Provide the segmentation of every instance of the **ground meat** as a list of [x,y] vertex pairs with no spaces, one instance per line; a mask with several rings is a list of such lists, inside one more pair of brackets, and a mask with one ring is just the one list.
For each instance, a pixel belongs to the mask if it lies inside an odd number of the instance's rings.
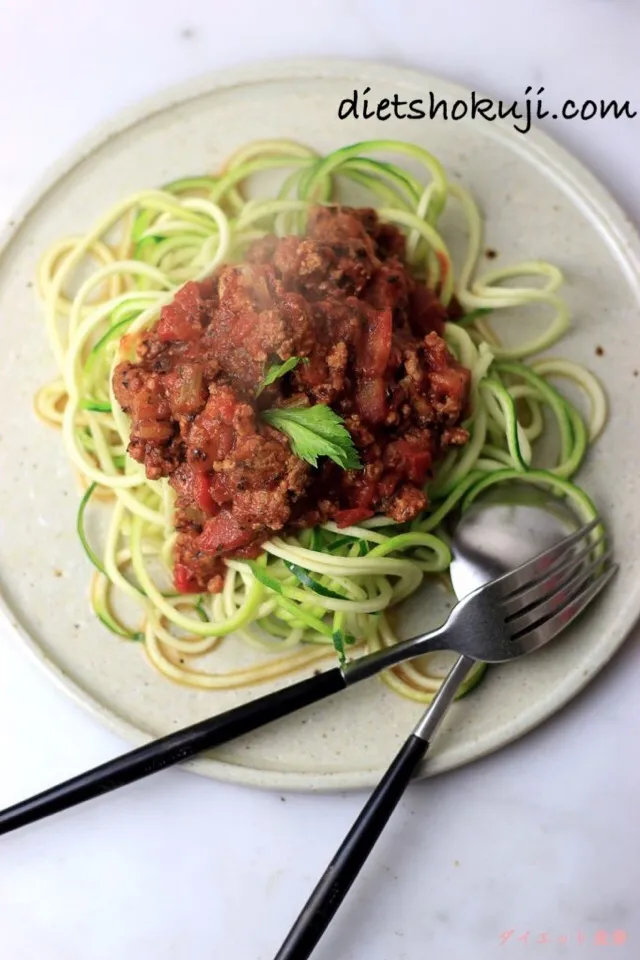
[[[266,237],[252,244],[243,263],[223,267],[204,282],[188,282],[164,308],[155,327],[125,349],[136,357],[119,363],[114,374],[114,394],[131,419],[130,456],[144,464],[149,478],[168,477],[176,492],[176,530],[175,580],[178,591],[221,590],[225,558],[258,556],[262,542],[275,533],[305,527],[332,519],[343,527],[382,512],[399,522],[410,520],[428,505],[424,488],[445,448],[466,443],[469,434],[460,425],[468,402],[469,372],[455,361],[441,336],[445,320],[461,316],[457,303],[447,312],[434,292],[415,279],[406,265],[404,237],[395,227],[380,223],[374,210],[320,205],[311,211],[306,236]],[[327,403],[344,418],[364,468],[345,471],[325,457],[315,469],[294,455],[286,436],[260,419],[262,409],[285,404],[307,405]],[[256,391],[269,365],[299,356],[307,361],[260,392]]]

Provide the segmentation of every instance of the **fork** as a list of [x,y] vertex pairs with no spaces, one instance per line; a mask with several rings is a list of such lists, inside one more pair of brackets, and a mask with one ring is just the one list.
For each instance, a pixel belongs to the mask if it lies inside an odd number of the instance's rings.
[[[358,817],[300,913],[274,960],[307,960],[350,889],[429,747],[453,700],[460,684],[475,661],[504,662],[535,651],[551,640],[575,619],[599,593],[617,570],[601,541],[588,542],[587,536],[598,524],[594,522],[514,571],[481,587],[457,605],[444,627],[428,635],[430,650],[455,647],[461,653],[421,719],[399,751]],[[347,670],[347,676],[367,674],[367,662],[373,669],[376,659],[370,657],[355,662]],[[451,631],[457,631],[454,644],[446,643]]]
[[545,552],[497,580],[483,586],[464,598],[453,610],[445,624],[438,629],[365,656],[289,686],[137,748],[0,812],[0,835],[133,782],[220,745],[329,696],[401,662],[435,650],[446,649],[463,654],[465,667],[456,674],[461,680],[474,661],[499,663],[532,651],[546,643],[578,615],[616,571],[604,549],[599,519],[595,519]]

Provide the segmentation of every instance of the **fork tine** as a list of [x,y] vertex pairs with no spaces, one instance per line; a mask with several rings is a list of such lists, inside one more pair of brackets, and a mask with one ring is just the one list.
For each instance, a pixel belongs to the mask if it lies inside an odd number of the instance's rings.
[[532,606],[549,597],[565,586],[574,574],[582,569],[593,571],[599,562],[601,564],[612,555],[610,550],[601,553],[585,568],[585,563],[594,550],[604,545],[604,540],[600,540],[597,544],[589,545],[577,553],[570,553],[567,557],[563,557],[561,562],[555,565],[552,571],[542,579],[536,581],[530,586],[501,602],[500,606],[507,622],[516,617],[528,611]]
[[494,581],[493,588],[501,599],[505,599],[522,588],[530,585],[531,581],[551,572],[557,563],[564,558],[568,551],[596,529],[601,523],[600,519],[596,518],[543,553]]
[[611,579],[618,570],[618,564],[612,564],[598,577],[594,580],[587,582],[568,604],[563,607],[554,615],[542,623],[531,629],[523,631],[512,638],[514,647],[518,649],[520,653],[514,653],[515,657],[521,653],[529,653],[539,648],[551,640],[560,632],[578,617]]
[[527,606],[507,617],[506,622],[510,631],[515,635],[533,627],[552,616],[574,598],[580,592],[587,582],[593,581],[593,575],[607,568],[611,555],[611,550],[604,555],[594,560],[585,567],[582,563],[570,566],[566,571],[566,575],[549,590],[539,595],[539,602]]

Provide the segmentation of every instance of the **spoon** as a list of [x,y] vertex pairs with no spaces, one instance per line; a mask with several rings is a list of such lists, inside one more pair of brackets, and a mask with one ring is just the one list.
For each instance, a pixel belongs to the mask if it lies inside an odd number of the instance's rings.
[[460,600],[484,584],[500,577],[553,546],[579,527],[580,522],[573,511],[564,502],[523,484],[514,484],[506,489],[491,491],[470,507],[456,527],[452,547],[453,558],[449,571],[456,598]]
[[[431,635],[424,635],[355,660],[342,667],[333,668],[146,744],[12,806],[0,812],[0,834],[6,833],[140,779],[165,768],[184,761],[337,692],[392,665],[429,652]],[[557,501],[539,501],[547,504],[546,509],[531,500],[531,489],[520,486],[510,491],[511,503],[488,496],[468,511],[456,527],[452,547],[454,559],[450,570],[456,594],[461,598],[477,585],[492,579],[563,537],[571,526],[566,512],[558,512]],[[465,672],[459,661],[455,678],[463,679]]]

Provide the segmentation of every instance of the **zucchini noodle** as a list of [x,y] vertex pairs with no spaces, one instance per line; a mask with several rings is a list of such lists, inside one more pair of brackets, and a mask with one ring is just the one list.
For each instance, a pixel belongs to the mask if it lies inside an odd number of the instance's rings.
[[[585,520],[596,515],[592,502],[571,480],[606,421],[606,398],[596,376],[571,361],[553,358],[522,362],[556,343],[567,329],[570,314],[558,291],[564,278],[556,266],[535,260],[478,273],[482,242],[482,217],[471,195],[448,177],[436,158],[417,146],[395,141],[366,141],[320,156],[304,145],[285,140],[253,142],[235,152],[218,175],[200,175],[137,193],[113,206],[86,234],[58,241],[43,257],[36,277],[59,376],[35,395],[35,411],[44,422],[61,429],[65,449],[86,488],[78,510],[77,532],[94,571],[90,597],[97,617],[116,636],[142,644],[152,665],[172,680],[201,689],[228,689],[278,678],[316,665],[338,653],[381,649],[397,642],[388,611],[417,591],[426,577],[443,578],[452,556],[443,525],[453,510],[464,509],[486,488],[515,480],[541,486],[570,501]],[[128,456],[129,422],[113,394],[112,372],[119,359],[130,351],[128,336],[155,324],[163,307],[186,281],[206,278],[222,263],[240,259],[250,243],[268,233],[302,233],[311,204],[349,200],[348,188],[366,192],[383,219],[405,230],[408,259],[415,275],[436,290],[444,306],[455,296],[467,315],[444,328],[448,348],[472,374],[467,445],[448,451],[428,489],[429,508],[408,524],[379,516],[342,530],[333,523],[268,540],[258,561],[228,560],[221,594],[177,595],[171,580],[174,494],[167,480],[148,481],[143,467]],[[439,652],[389,670],[382,678],[397,694],[428,702],[446,675],[451,656]],[[515,346],[504,347],[490,325],[489,314],[537,305],[550,315],[546,331]],[[457,205],[466,218],[468,242],[463,264],[455,269],[441,222],[449,205]],[[211,670],[211,658],[232,632],[232,641],[260,651],[259,660],[233,670]],[[111,501],[111,518],[102,549],[91,545],[86,529],[87,511],[105,498]],[[249,199],[250,181],[264,171],[282,171],[281,190],[266,198]],[[589,410],[587,423],[550,380],[567,378],[585,394]],[[539,466],[536,444],[552,423],[558,438],[556,459]],[[457,692],[462,697],[482,679],[485,666],[477,663]],[[388,160],[400,154],[411,170]]]

